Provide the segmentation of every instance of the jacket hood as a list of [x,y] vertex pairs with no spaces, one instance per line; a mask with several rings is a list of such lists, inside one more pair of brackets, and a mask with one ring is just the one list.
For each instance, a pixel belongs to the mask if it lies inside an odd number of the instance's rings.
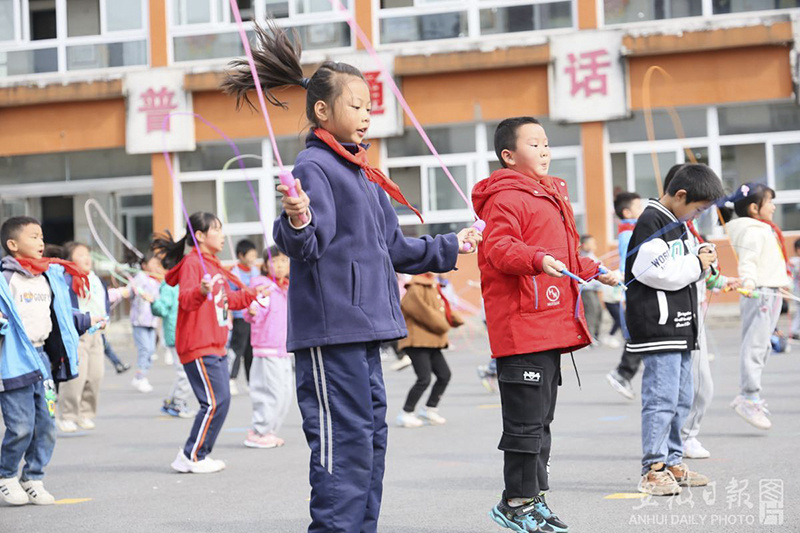
[[0,260],[0,269],[5,271],[9,271],[17,273],[29,278],[33,278],[33,275],[21,266],[15,258],[9,255],[7,255]]
[[196,250],[192,249],[191,253],[188,253],[173,267],[165,274],[164,281],[171,286],[177,286],[180,278],[180,271],[187,262],[199,261]]
[[472,196],[473,204],[477,214],[482,218],[483,216],[481,212],[487,201],[495,194],[502,191],[511,190],[515,190],[532,194],[541,194],[545,193],[544,189],[536,180],[517,171],[511,169],[503,168],[495,171],[487,178],[477,183],[473,189]]

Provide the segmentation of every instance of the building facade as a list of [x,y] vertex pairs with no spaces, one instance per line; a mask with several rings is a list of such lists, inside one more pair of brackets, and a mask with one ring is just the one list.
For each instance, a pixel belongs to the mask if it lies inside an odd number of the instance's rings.
[[[388,65],[404,95],[460,186],[466,191],[499,166],[491,144],[495,124],[505,117],[530,114],[543,120],[553,151],[552,174],[567,180],[580,231],[596,235],[602,251],[613,249],[616,233],[611,199],[618,190],[635,190],[644,196],[656,196],[658,179],[672,164],[695,159],[715,168],[729,191],[748,181],[765,181],[777,191],[777,221],[792,239],[800,233],[800,112],[796,100],[799,0],[350,0],[347,6]],[[0,0],[0,218],[26,213],[42,218],[47,240],[89,239],[84,202],[95,197],[133,243],[144,248],[152,230],[182,230],[182,211],[167,168],[172,166],[188,210],[209,209],[222,217],[232,241],[249,235],[260,245],[279,204],[274,188],[279,168],[261,113],[240,109],[218,87],[230,58],[244,54],[228,0]],[[382,136],[371,141],[370,155],[402,188],[410,202],[421,209],[427,224],[397,206],[401,222],[410,234],[447,231],[469,224],[472,215],[403,113],[375,67],[372,103],[386,115],[374,117]],[[325,59],[356,61],[369,71],[370,60],[346,23],[346,15],[326,0],[237,0],[243,18],[261,20],[270,13],[279,24],[297,29],[309,75]],[[281,160],[288,169],[305,142],[304,92],[297,87],[281,92],[290,109],[269,108]],[[706,216],[701,225],[720,242],[724,264],[736,269],[722,232]],[[167,73],[177,85],[143,87],[140,72]],[[132,128],[138,121],[160,138],[144,146]],[[466,259],[462,275],[476,278],[474,259]],[[231,139],[242,156],[240,165],[232,148],[208,122]],[[180,99],[188,112],[166,117]],[[106,228],[100,234],[121,251]],[[161,149],[170,145],[168,166]]]

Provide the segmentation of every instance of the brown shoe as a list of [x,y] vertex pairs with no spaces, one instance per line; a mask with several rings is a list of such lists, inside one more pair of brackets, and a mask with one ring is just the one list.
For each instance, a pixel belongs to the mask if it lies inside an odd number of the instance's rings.
[[668,467],[667,470],[672,474],[679,485],[683,487],[695,487],[708,485],[710,481],[709,478],[701,474],[689,470],[688,466],[684,462],[677,465]]
[[658,496],[666,496],[680,494],[682,490],[678,484],[672,472],[665,468],[665,463],[657,463],[650,465],[650,470],[642,476],[638,486],[638,490],[643,493]]

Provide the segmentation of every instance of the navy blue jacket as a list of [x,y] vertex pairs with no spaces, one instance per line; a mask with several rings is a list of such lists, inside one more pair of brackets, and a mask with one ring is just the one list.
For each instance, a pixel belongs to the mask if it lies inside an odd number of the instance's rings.
[[[312,133],[306,139],[306,149],[299,154],[293,172],[310,198],[311,222],[300,231],[292,228],[284,211],[275,222],[272,234],[277,244],[291,260],[288,308],[289,314],[287,349],[291,351],[324,345],[390,340],[405,337],[407,332],[399,304],[399,290],[395,272],[414,274],[429,272],[446,272],[455,269],[458,252],[458,240],[454,233],[435,237],[405,238],[401,231],[396,214],[385,192],[376,184],[369,182],[359,167],[343,159]],[[343,145],[354,153],[355,145]]]

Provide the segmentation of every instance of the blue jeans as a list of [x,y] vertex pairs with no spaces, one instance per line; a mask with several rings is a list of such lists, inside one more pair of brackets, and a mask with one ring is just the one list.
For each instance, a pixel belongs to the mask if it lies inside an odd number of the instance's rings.
[[151,366],[152,356],[156,351],[156,329],[151,327],[133,326],[133,335],[135,344],[137,351],[138,376],[144,376]]
[[681,438],[681,429],[689,413],[693,399],[693,387],[691,351],[674,352],[643,355],[644,370],[642,381],[642,446],[643,450],[642,473],[647,473],[651,464],[663,462],[670,466],[681,464],[683,456],[683,446]]
[[[38,381],[22,388],[0,392],[0,404],[6,429],[0,452],[0,478],[9,478],[17,476],[20,463],[24,455],[25,463],[22,472],[21,480],[38,480],[43,478],[45,466],[49,463],[55,446],[56,432],[54,420],[50,415],[45,396],[44,381]],[[39,352],[48,368],[50,363],[41,347]]]

